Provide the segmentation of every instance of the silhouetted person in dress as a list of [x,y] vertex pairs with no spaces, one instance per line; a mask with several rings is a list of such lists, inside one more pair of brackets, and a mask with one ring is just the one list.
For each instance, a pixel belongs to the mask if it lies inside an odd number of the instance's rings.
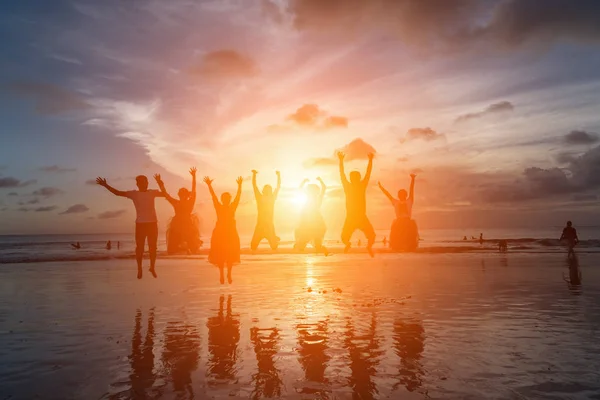
[[225,299],[222,294],[219,299],[219,308],[217,316],[208,318],[207,326],[208,328],[208,350],[209,354],[207,375],[209,379],[208,382],[209,386],[232,384],[237,383],[236,372],[236,365],[238,357],[238,345],[240,338],[240,323],[239,316],[232,313],[232,298],[230,294],[227,299],[226,309],[225,306]]
[[395,217],[390,230],[390,248],[396,251],[407,250],[414,250],[418,245],[418,231],[415,223],[412,219],[412,212],[414,201],[415,174],[410,174],[411,180],[409,192],[403,189],[399,190],[397,194],[398,198],[394,198],[383,186],[379,181],[378,186],[386,197],[387,197],[394,208],[395,213]]
[[344,152],[338,153],[340,175],[346,198],[346,217],[342,231],[341,239],[345,246],[345,252],[348,252],[351,246],[350,238],[356,229],[361,230],[365,235],[368,241],[367,249],[372,257],[374,256],[372,249],[376,235],[374,229],[369,220],[366,214],[366,193],[372,170],[374,154],[370,153],[367,169],[364,179],[361,180],[361,176],[359,172],[353,170],[349,175],[350,180],[347,179],[344,168]]
[[129,198],[133,201],[136,211],[136,226],[135,230],[136,252],[136,259],[138,270],[137,278],[142,279],[142,265],[144,249],[146,240],[147,240],[150,254],[150,266],[149,270],[154,277],[157,277],[155,270],[158,232],[157,219],[155,208],[155,197],[165,197],[159,190],[148,190],[148,178],[144,175],[140,175],[135,178],[138,190],[126,191],[120,191],[110,186],[104,178],[98,177],[95,182],[104,187],[112,193],[117,196]]
[[191,168],[189,171],[192,177],[192,186],[191,191],[186,188],[180,188],[178,192],[178,200],[169,195],[165,188],[164,183],[159,175],[155,176],[160,189],[169,203],[173,206],[175,213],[168,226],[167,233],[167,253],[174,254],[183,250],[189,253],[196,253],[199,249],[201,244],[198,217],[193,213],[196,200],[196,168]]
[[574,248],[579,242],[576,229],[572,225],[572,221],[567,221],[566,227],[564,228],[561,236],[559,241],[564,241],[567,243],[568,251],[568,256],[572,256],[575,255]]
[[[322,252],[328,256],[328,250],[323,245],[324,236],[327,228],[323,217],[320,210],[326,190],[326,185],[320,177],[316,179],[320,182],[320,189],[317,185],[311,184],[307,186],[305,191],[306,195],[306,202],[301,212],[299,225],[295,232],[295,243],[294,248],[299,251],[303,251],[308,243],[312,243],[316,252]],[[306,178],[300,185],[300,189],[303,189],[308,181]]]
[[257,170],[252,170],[252,183],[258,211],[257,222],[251,242],[251,250],[256,250],[263,239],[267,239],[272,250],[276,250],[281,239],[275,234],[274,219],[274,207],[281,185],[281,179],[280,172],[276,170],[277,180],[277,185],[274,192],[270,185],[264,185],[262,193],[259,190],[256,181]]
[[232,283],[232,267],[240,262],[240,241],[236,225],[235,214],[240,201],[243,179],[240,175],[236,181],[238,186],[236,195],[232,203],[230,193],[226,192],[221,195],[220,203],[212,186],[213,180],[208,177],[204,177],[204,182],[207,184],[217,216],[217,221],[211,237],[211,247],[209,251],[208,261],[219,268],[220,274],[220,283],[224,285],[224,267],[227,266],[227,277],[230,284]]
[[75,249],[80,249],[81,247],[80,242],[76,242],[75,244],[71,244],[71,246]]

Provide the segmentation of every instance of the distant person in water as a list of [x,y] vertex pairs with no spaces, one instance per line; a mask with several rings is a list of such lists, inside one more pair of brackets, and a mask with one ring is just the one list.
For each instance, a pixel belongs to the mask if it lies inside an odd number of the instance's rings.
[[464,235],[463,240],[463,241],[467,241],[468,240],[466,235],[465,237]]
[[576,229],[572,225],[572,221],[567,221],[566,226],[563,230],[562,234],[559,241],[566,241],[568,249],[568,256],[572,256],[575,255],[574,248],[579,242]]
[[479,240],[480,245],[482,245],[484,243],[483,234],[484,233],[480,233]]
[[229,284],[233,283],[231,274],[233,265],[240,263],[240,239],[237,231],[235,215],[241,196],[243,178],[240,176],[236,181],[238,185],[236,195],[232,202],[230,193],[226,192],[221,195],[221,202],[217,197],[212,186],[213,180],[208,177],[204,177],[204,182],[207,184],[217,216],[217,221],[211,237],[211,246],[209,252],[208,261],[219,268],[220,274],[220,283],[224,285],[224,268],[227,267],[227,277]]
[[[323,217],[321,213],[321,207],[326,190],[326,185],[320,177],[316,179],[320,182],[320,187],[314,184],[307,185],[305,190],[306,196],[306,202],[301,212],[299,225],[295,232],[295,241],[294,248],[298,251],[304,251],[308,243],[312,243],[316,252],[323,252],[326,256],[329,254],[327,249],[323,244],[324,236],[327,228]],[[305,179],[300,186],[302,191],[309,179]]]
[[113,249],[112,248],[112,244],[110,240],[108,241],[107,241],[106,245],[106,249],[109,250]]
[[276,170],[277,180],[277,185],[274,192],[270,185],[265,185],[261,194],[257,186],[256,177],[258,173],[256,170],[252,170],[252,183],[258,212],[256,225],[251,242],[251,250],[256,250],[263,239],[267,239],[272,250],[276,250],[281,239],[275,234],[274,219],[274,208],[281,185],[281,179],[280,172]]
[[149,181],[147,177],[143,175],[136,176],[136,184],[139,190],[123,191],[117,190],[108,184],[105,178],[97,177],[96,182],[97,184],[104,187],[112,193],[117,196],[129,198],[133,201],[136,211],[136,224],[135,231],[136,253],[136,259],[138,271],[137,275],[138,279],[142,279],[142,265],[144,249],[146,240],[147,240],[150,254],[150,266],[149,271],[155,278],[157,277],[155,269],[157,248],[158,229],[157,222],[157,217],[155,209],[155,198],[165,196],[158,190],[148,190]]
[[351,246],[351,237],[355,230],[361,230],[365,235],[368,241],[367,245],[367,249],[372,258],[374,255],[372,248],[375,241],[376,234],[366,214],[366,193],[372,170],[374,154],[370,153],[368,156],[369,161],[364,179],[361,179],[361,174],[357,171],[352,171],[349,175],[350,180],[347,179],[344,168],[344,160],[345,154],[342,152],[338,152],[339,166],[339,171],[346,199],[346,217],[342,231],[341,238],[345,246],[344,252],[348,252]]
[[167,229],[167,250],[168,254],[175,254],[182,251],[189,253],[197,253],[202,243],[200,239],[199,222],[197,215],[193,212],[196,200],[196,168],[191,168],[189,172],[192,177],[192,184],[191,191],[186,188],[180,188],[178,192],[178,200],[169,195],[162,180],[160,175],[155,176],[160,189],[167,200],[174,208],[175,215],[171,220]]
[[117,249],[120,249],[120,241],[118,241],[117,244]]
[[395,212],[395,219],[392,224],[390,232],[390,248],[395,251],[410,250],[414,250],[418,245],[419,238],[416,224],[412,219],[412,212],[414,201],[415,174],[410,175],[411,180],[410,185],[409,192],[401,188],[397,194],[398,198],[394,198],[383,186],[379,181],[378,186],[386,197],[390,200]]
[[76,242],[75,244],[71,244],[71,246],[75,249],[80,249],[81,247],[80,242]]

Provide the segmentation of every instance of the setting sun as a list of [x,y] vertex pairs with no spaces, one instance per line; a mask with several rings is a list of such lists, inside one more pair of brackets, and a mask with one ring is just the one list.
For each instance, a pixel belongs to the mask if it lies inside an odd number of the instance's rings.
[[302,192],[295,193],[291,199],[291,202],[295,205],[299,207],[305,206],[307,199],[306,193]]

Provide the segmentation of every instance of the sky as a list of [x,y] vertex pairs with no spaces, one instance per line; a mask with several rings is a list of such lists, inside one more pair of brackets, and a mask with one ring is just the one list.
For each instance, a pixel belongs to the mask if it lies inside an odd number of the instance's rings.
[[[330,235],[340,232],[344,216],[344,201],[334,154],[338,149],[347,152],[347,170],[365,171],[368,152],[376,153],[368,197],[368,213],[377,229],[388,229],[394,212],[377,187],[378,180],[392,193],[409,186],[409,173],[417,173],[414,215],[421,228],[524,228],[556,226],[571,218],[576,225],[599,225],[600,159],[600,2],[593,0],[196,0],[103,0],[30,0],[0,4],[0,185],[0,234],[133,232],[135,213],[129,199],[117,198],[92,182],[99,175],[120,190],[135,189],[134,176],[160,173],[170,193],[191,184],[188,168],[196,165],[200,177],[211,175],[217,192],[235,191],[237,175],[246,179],[237,219],[241,234],[251,231],[257,214],[249,180],[252,168],[258,170],[259,185],[276,184],[275,170],[281,171],[283,185],[276,209],[276,227],[284,235],[292,232],[300,206],[298,187],[302,180],[322,177],[329,187],[323,209]],[[215,219],[207,188],[199,179],[197,211],[202,220],[202,233],[209,234]],[[167,201],[156,201],[162,229],[174,213]]]

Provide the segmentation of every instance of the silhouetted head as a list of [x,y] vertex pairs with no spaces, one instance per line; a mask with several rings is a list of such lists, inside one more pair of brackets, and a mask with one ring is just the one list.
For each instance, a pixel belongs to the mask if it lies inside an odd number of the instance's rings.
[[403,201],[407,199],[407,191],[403,189],[402,189],[398,191],[397,195],[399,200]]
[[273,191],[272,186],[270,185],[265,185],[263,188],[262,194],[267,196],[272,195]]
[[354,184],[360,183],[361,179],[361,175],[360,172],[356,171],[353,171],[349,173],[350,182]]
[[571,227],[572,226],[572,222],[571,221],[567,221],[567,227]]
[[136,178],[136,182],[137,186],[140,191],[146,191],[148,188],[148,179],[146,176],[142,175],[138,175]]
[[308,199],[310,200],[314,199],[318,197],[320,193],[320,190],[318,186],[314,184],[309,184],[306,188],[306,192],[305,190]]
[[221,196],[221,201],[223,205],[229,205],[231,202],[231,194],[228,192],[224,192]]
[[190,193],[188,189],[186,188],[180,188],[178,192],[178,196],[180,200],[185,200],[189,199],[190,195]]

